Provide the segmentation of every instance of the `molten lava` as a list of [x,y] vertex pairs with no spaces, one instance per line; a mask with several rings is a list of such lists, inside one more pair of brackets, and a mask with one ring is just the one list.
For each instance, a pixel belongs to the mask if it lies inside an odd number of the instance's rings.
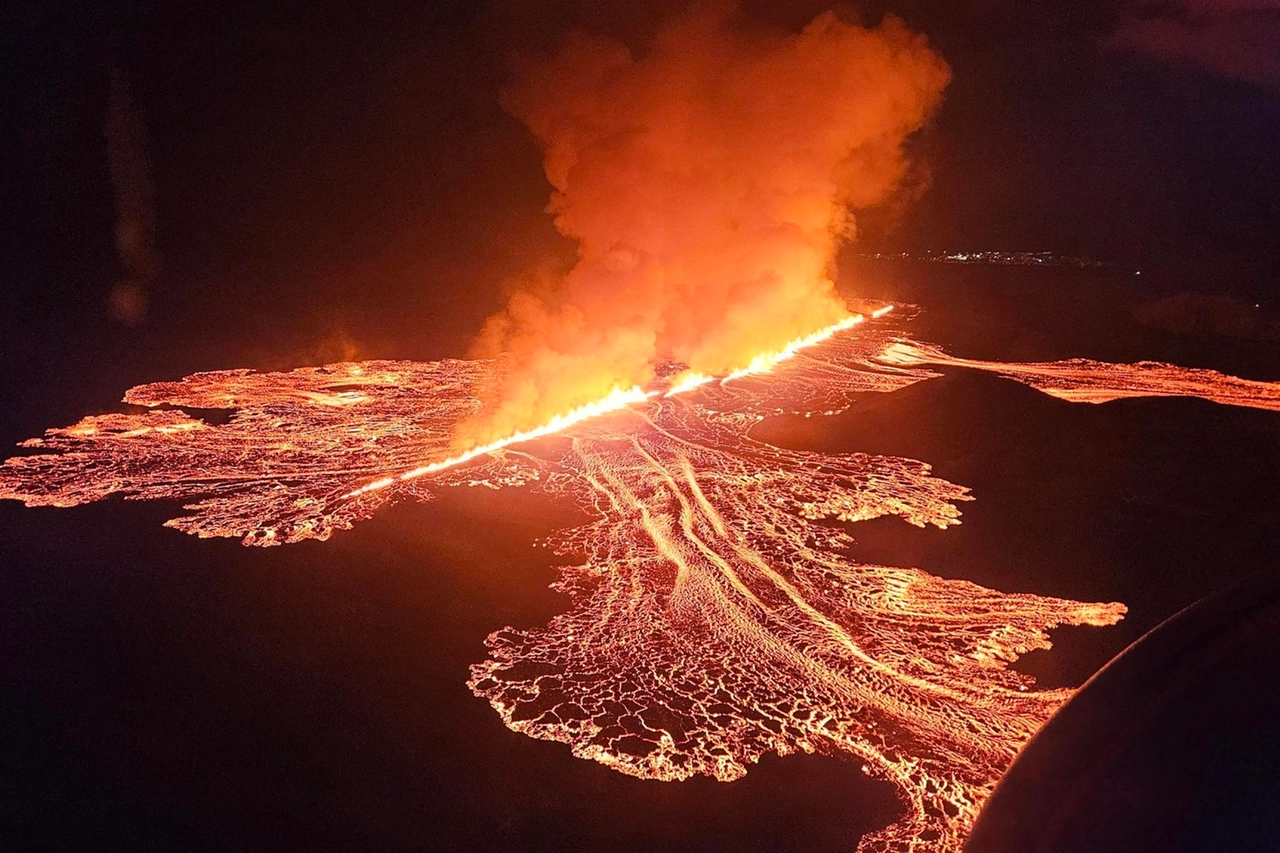
[[985,370],[1024,383],[1045,393],[1068,401],[1098,404],[1129,397],[1170,396],[1198,397],[1222,404],[1280,411],[1280,383],[1243,379],[1207,369],[1187,368],[1146,360],[1133,364],[1114,364],[1079,358],[1045,363],[1003,363],[952,357],[936,347],[900,342],[881,355],[882,362],[904,365],[927,364]]
[[[369,361],[270,373],[221,371],[132,388],[124,399],[148,411],[94,416],[23,444],[37,453],[8,459],[0,469],[0,496],[38,505],[72,506],[119,493],[130,499],[181,499],[189,513],[168,524],[199,536],[236,536],[253,546],[326,538],[397,498],[431,499],[434,490],[465,485],[526,486],[577,501],[590,520],[546,540],[565,561],[556,588],[570,596],[569,609],[541,629],[503,629],[488,637],[489,659],[473,667],[470,684],[515,731],[568,744],[575,754],[645,779],[738,778],[764,753],[815,752],[858,759],[869,774],[893,783],[907,808],[898,822],[862,840],[860,850],[957,851],[983,802],[1012,758],[1070,693],[1041,690],[1007,665],[1028,651],[1049,647],[1048,630],[1062,624],[1109,625],[1122,618],[1125,606],[999,592],[911,568],[861,564],[850,555],[852,539],[840,524],[888,516],[945,529],[957,524],[967,489],[934,476],[924,462],[894,457],[790,451],[754,439],[749,428],[771,413],[838,413],[858,394],[890,392],[935,376],[926,365],[980,367],[1070,400],[1099,401],[1138,394],[1193,395],[1232,404],[1280,408],[1280,386],[1166,365],[1111,365],[1081,360],[1034,365],[966,361],[907,339],[881,312],[865,321],[853,318],[797,341],[724,377],[698,376],[671,364],[667,389],[626,389],[529,431],[457,455],[452,444],[455,424],[477,413],[477,389],[505,368],[500,361]],[[183,408],[234,410],[229,422],[214,426],[183,412]]]
[[566,413],[555,417],[542,426],[529,430],[515,432],[510,435],[459,454],[409,470],[393,477],[384,477],[350,492],[344,498],[356,497],[365,493],[385,488],[397,482],[404,482],[460,465],[513,444],[529,441],[560,432],[581,421],[608,413],[644,400],[650,395],[634,385],[629,391],[617,388],[599,401],[581,406]]

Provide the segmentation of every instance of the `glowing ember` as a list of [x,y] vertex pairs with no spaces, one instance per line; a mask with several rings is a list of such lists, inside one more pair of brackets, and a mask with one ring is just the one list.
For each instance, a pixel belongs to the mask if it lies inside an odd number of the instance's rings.
[[[23,444],[41,453],[8,459],[0,469],[0,496],[36,505],[71,506],[120,493],[131,499],[182,499],[190,513],[168,524],[201,536],[239,536],[250,546],[326,538],[398,497],[431,498],[430,488],[525,485],[576,500],[591,520],[546,542],[568,561],[555,586],[572,598],[569,610],[538,630],[501,629],[488,639],[491,658],[473,668],[470,684],[516,731],[569,744],[576,754],[644,778],[739,777],[762,753],[816,752],[855,758],[870,774],[894,784],[907,809],[900,821],[861,842],[864,850],[958,850],[979,808],[1016,752],[1069,693],[1039,690],[1007,665],[1029,650],[1049,647],[1047,630],[1059,624],[1108,625],[1121,618],[1125,607],[998,592],[913,569],[859,564],[848,553],[853,540],[839,524],[892,515],[918,526],[957,525],[966,488],[935,477],[924,462],[883,456],[789,451],[754,440],[748,429],[768,414],[837,412],[862,392],[888,392],[934,377],[927,363],[988,369],[1067,399],[1098,401],[1137,394],[1190,394],[1229,403],[1277,408],[1280,386],[1163,365],[1110,365],[1084,361],[1022,366],[965,361],[908,340],[883,323],[851,319],[755,361],[727,382],[680,372],[665,393],[631,388],[530,431],[450,457],[454,425],[476,413],[478,388],[503,366],[496,361],[364,362],[265,374],[226,370],[131,389],[125,399],[150,411],[93,416]],[[214,426],[183,413],[180,407],[235,410],[229,422]]]

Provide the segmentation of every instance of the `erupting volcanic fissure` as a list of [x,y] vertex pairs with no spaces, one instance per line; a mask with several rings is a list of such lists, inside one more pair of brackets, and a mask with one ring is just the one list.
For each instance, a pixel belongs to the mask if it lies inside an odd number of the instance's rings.
[[[436,473],[514,444],[532,440],[559,432],[583,420],[609,413],[659,394],[669,397],[684,393],[716,378],[685,370],[663,391],[645,391],[636,386],[626,390],[615,388],[605,397],[553,417],[545,423],[527,430],[520,430],[471,449],[390,477],[383,477],[343,496],[351,497],[430,474]],[[794,356],[799,350],[820,342],[865,320],[865,315],[858,314],[793,341],[778,351],[759,355],[747,367],[720,378],[721,383],[756,373],[761,373]],[[872,314],[878,317],[891,310],[892,306],[885,306]]]
[[[645,779],[738,778],[763,753],[815,752],[852,758],[895,786],[906,807],[899,821],[861,841],[863,850],[958,851],[979,808],[1016,752],[1070,693],[1041,690],[1007,665],[1030,650],[1049,647],[1048,630],[1062,624],[1109,625],[1122,617],[1124,606],[1004,593],[906,568],[859,563],[843,524],[885,516],[944,529],[957,524],[967,489],[932,475],[927,463],[897,457],[791,451],[752,438],[751,427],[772,413],[838,413],[860,394],[890,392],[936,376],[930,364],[989,370],[1067,399],[1095,402],[1131,395],[1193,395],[1232,404],[1277,408],[1280,386],[1152,363],[1115,365],[1081,360],[1043,364],[1003,364],[962,360],[910,339],[883,311],[795,341],[729,375],[700,375],[679,364],[663,365],[653,386],[631,389],[460,457],[453,450],[454,427],[481,407],[478,391],[511,367],[504,360],[370,361],[271,373],[220,371],[133,388],[124,399],[145,411],[92,416],[23,444],[35,453],[8,459],[0,469],[0,496],[38,505],[70,506],[108,497],[184,500],[188,513],[168,524],[201,536],[236,536],[252,546],[328,538],[396,498],[430,499],[440,489],[469,485],[529,487],[575,500],[589,516],[582,526],[552,534],[545,543],[565,560],[555,587],[570,596],[569,610],[540,629],[503,629],[488,637],[489,659],[473,667],[470,685],[516,731],[569,744],[575,753]],[[184,408],[233,410],[229,421],[214,425],[187,414]]]
[[506,356],[506,367],[480,391],[485,405],[459,425],[454,447],[461,452],[528,430],[621,388],[648,387],[667,363],[680,363],[689,371],[676,384],[691,388],[704,378],[760,372],[817,329],[855,323],[833,281],[836,251],[854,232],[854,213],[883,202],[897,190],[908,171],[907,139],[929,121],[951,74],[924,38],[890,15],[876,27],[862,27],[828,12],[797,33],[752,28],[736,18],[730,3],[702,3],[664,24],[643,52],[606,38],[574,35],[552,56],[526,61],[502,97],[505,108],[528,127],[543,152],[544,170],[553,190],[549,209],[560,232],[577,243],[576,263],[561,276],[541,271],[518,282],[504,310],[489,319],[475,347],[477,357]]
[[[905,807],[899,821],[861,840],[861,850],[958,852],[981,806],[1016,753],[1070,694],[1040,689],[1008,665],[1030,650],[1047,648],[1055,625],[1113,625],[1126,607],[999,592],[909,567],[870,565],[855,560],[847,524],[887,516],[943,530],[957,524],[968,489],[935,476],[925,461],[859,453],[831,454],[783,449],[753,437],[752,427],[770,414],[837,414],[863,394],[892,392],[955,368],[987,370],[1068,400],[1099,402],[1136,394],[1197,396],[1228,404],[1280,409],[1280,386],[1151,362],[1120,366],[1086,360],[1008,365],[960,359],[909,338],[888,304],[866,315],[851,312],[833,282],[837,249],[853,236],[855,213],[891,200],[909,174],[908,141],[934,114],[951,73],[925,40],[891,15],[872,28],[823,14],[797,34],[741,27],[728,3],[700,4],[658,29],[652,44],[638,53],[613,40],[574,35],[553,56],[526,62],[504,94],[504,107],[527,126],[542,150],[556,227],[578,245],[573,267],[518,280],[504,309],[487,321],[470,360],[347,362],[277,373],[224,370],[132,388],[124,398],[142,411],[92,416],[22,444],[31,452],[0,465],[0,496],[31,505],[72,506],[109,497],[180,500],[186,512],[168,525],[203,537],[230,536],[259,547],[327,538],[400,498],[427,500],[450,486],[527,487],[577,502],[588,521],[544,541],[563,561],[555,587],[570,597],[567,611],[542,628],[497,630],[468,684],[515,731],[568,744],[575,754],[645,779],[738,778],[764,753],[815,752],[851,758],[895,787]],[[226,422],[206,423],[193,410],[228,410]]]

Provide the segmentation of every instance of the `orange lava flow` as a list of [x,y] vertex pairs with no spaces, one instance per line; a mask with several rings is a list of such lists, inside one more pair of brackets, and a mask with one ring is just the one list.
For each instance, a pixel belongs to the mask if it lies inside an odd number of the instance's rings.
[[880,359],[888,364],[949,366],[985,370],[1028,385],[1047,394],[1069,401],[1099,404],[1122,398],[1161,396],[1198,397],[1222,404],[1280,411],[1280,383],[1243,379],[1207,369],[1187,368],[1161,362],[1143,361],[1132,364],[1115,364],[1080,358],[1040,363],[1006,363],[967,359],[951,356],[936,347],[902,341],[886,349]]
[[[750,428],[772,413],[838,413],[863,393],[887,393],[936,376],[928,365],[981,367],[1065,398],[1094,402],[1137,394],[1181,394],[1276,409],[1280,386],[1163,365],[1113,365],[1080,361],[1018,366],[962,360],[905,338],[881,313],[794,344],[723,380],[679,373],[666,391],[626,389],[543,428],[449,457],[454,424],[476,413],[479,389],[502,365],[480,361],[344,363],[277,373],[220,371],[134,388],[124,398],[147,411],[93,416],[23,444],[30,452],[0,466],[0,496],[36,505],[70,506],[109,497],[183,500],[187,513],[167,524],[200,536],[234,536],[253,546],[327,538],[398,498],[430,499],[443,488],[522,486],[570,498],[587,513],[583,525],[552,534],[545,542],[563,561],[555,587],[570,597],[566,612],[539,629],[504,628],[488,637],[489,658],[473,667],[469,684],[517,732],[568,744],[574,753],[644,779],[739,778],[762,754],[819,753],[856,759],[869,775],[892,782],[905,808],[899,820],[857,844],[865,851],[958,851],[980,807],[1015,754],[1071,692],[1041,689],[1007,666],[1026,652],[1050,647],[1048,631],[1058,625],[1109,625],[1123,617],[1124,606],[995,591],[914,568],[864,564],[855,559],[847,524],[887,516],[944,530],[957,524],[968,489],[935,476],[924,461],[859,453],[829,454],[784,449],[752,438]],[[231,409],[232,418],[215,426],[182,409]]]

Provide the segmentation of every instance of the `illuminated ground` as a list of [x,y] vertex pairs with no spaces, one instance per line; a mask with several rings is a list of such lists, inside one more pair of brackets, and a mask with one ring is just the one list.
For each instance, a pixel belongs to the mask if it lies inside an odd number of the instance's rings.
[[990,787],[1016,751],[1067,694],[1035,691],[1029,679],[1006,668],[1023,653],[1047,646],[1046,630],[1060,624],[1110,624],[1124,607],[996,592],[913,569],[864,564],[849,558],[852,538],[824,521],[858,522],[892,514],[918,526],[950,527],[967,490],[930,475],[927,465],[903,458],[790,452],[750,438],[746,431],[769,413],[836,414],[864,394],[893,391],[933,377],[925,363],[989,369],[1065,398],[1095,402],[1135,395],[1187,395],[1276,409],[1277,386],[1166,366],[1083,363],[1005,365],[956,359],[905,338],[902,323],[885,320],[811,347],[773,371],[648,400],[474,462],[400,481],[448,452],[449,427],[475,406],[473,392],[491,366],[472,362],[368,362],[270,375],[233,371],[137,388],[126,399],[143,405],[236,410],[228,424],[211,425],[174,409],[94,417],[31,444],[57,455],[17,457],[5,467],[5,494],[36,504],[74,505],[120,491],[134,497],[196,500],[173,526],[205,536],[241,536],[251,545],[328,538],[397,497],[429,498],[440,486],[526,486],[569,497],[594,519],[544,542],[568,561],[557,587],[573,596],[573,608],[543,629],[496,632],[489,640],[491,659],[473,668],[472,684],[518,732],[571,743],[576,753],[644,778],[677,779],[700,773],[733,780],[765,753],[815,752],[853,756],[871,775],[891,781],[910,808],[899,822],[862,842],[866,849],[955,849]]

